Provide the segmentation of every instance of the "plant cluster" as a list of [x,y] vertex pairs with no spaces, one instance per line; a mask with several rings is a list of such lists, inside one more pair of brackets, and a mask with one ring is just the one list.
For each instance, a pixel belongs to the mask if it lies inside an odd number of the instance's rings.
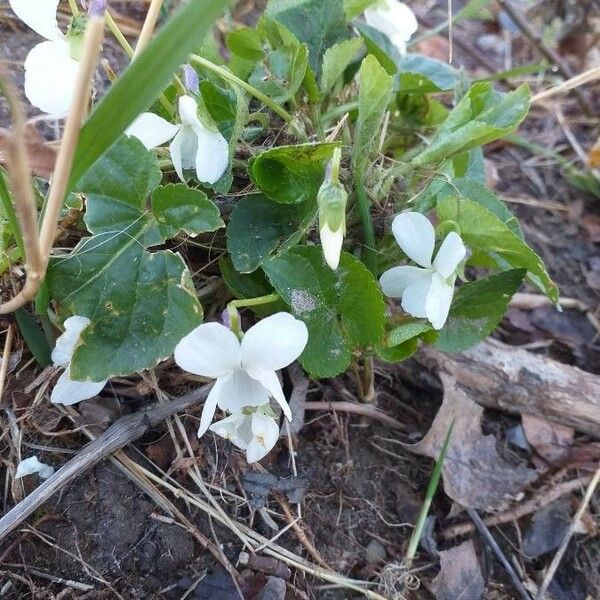
[[[69,404],[97,394],[109,379],[149,369],[173,355],[181,369],[216,380],[203,411],[199,435],[209,428],[246,451],[249,462],[261,459],[274,445],[279,435],[272,397],[288,419],[292,417],[276,372],[297,359],[312,378],[329,378],[353,370],[362,400],[373,399],[372,359],[396,362],[411,356],[423,342],[447,351],[462,351],[491,334],[524,279],[558,303],[558,293],[542,262],[524,240],[517,220],[486,183],[482,146],[513,132],[527,115],[530,95],[526,84],[508,93],[497,92],[490,81],[472,81],[450,65],[409,50],[418,23],[409,8],[396,0],[271,0],[257,26],[230,29],[221,49],[211,33],[199,40],[226,3],[218,0],[191,0],[119,77],[83,125],[62,209],[80,214],[85,235],[71,250],[54,249],[34,307],[40,317],[63,326],[51,359],[64,370],[52,393],[51,401]],[[25,94],[33,105],[56,118],[68,114],[76,76],[85,16],[75,13],[66,36],[56,27],[56,0],[39,0],[33,12],[31,0],[9,0],[15,13],[48,40],[33,49],[26,62]],[[11,204],[4,201],[2,245],[4,270],[23,253]],[[201,256],[221,292],[200,298],[189,260]],[[249,307],[261,320],[243,334],[237,308]],[[219,314],[227,302],[222,289],[231,300],[221,322],[203,322],[203,313]],[[230,415],[210,425],[217,407]],[[212,265],[218,252],[218,273]]]

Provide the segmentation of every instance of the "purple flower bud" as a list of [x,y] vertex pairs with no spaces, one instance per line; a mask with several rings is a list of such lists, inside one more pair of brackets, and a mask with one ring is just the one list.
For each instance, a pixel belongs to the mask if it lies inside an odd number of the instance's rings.
[[106,0],[90,0],[88,7],[88,17],[101,17],[104,15],[106,8]]
[[190,64],[183,65],[184,84],[187,90],[193,93],[197,93],[199,90],[199,78],[197,73]]

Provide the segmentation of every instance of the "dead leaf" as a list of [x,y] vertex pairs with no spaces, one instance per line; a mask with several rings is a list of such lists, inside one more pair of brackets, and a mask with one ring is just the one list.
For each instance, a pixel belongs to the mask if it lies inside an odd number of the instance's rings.
[[589,151],[588,156],[588,163],[590,168],[600,168],[600,137]]
[[586,214],[581,220],[581,224],[585,231],[590,241],[596,243],[600,243],[600,217],[596,215],[592,214]]
[[165,435],[156,442],[147,446],[144,451],[147,457],[157,465],[164,471],[170,466],[175,457],[175,450],[173,442],[170,436]]
[[115,421],[120,417],[123,416],[123,412],[121,402],[116,398],[97,398],[80,402],[79,406],[79,410],[81,417],[81,424],[88,426],[94,431],[101,432],[105,430]]
[[440,572],[430,584],[429,589],[437,600],[480,600],[485,592],[485,584],[476,554],[473,542],[469,540],[456,547],[440,552]]
[[279,492],[284,493],[290,503],[295,504],[301,502],[309,485],[308,477],[302,475],[279,478],[269,473],[261,473],[249,471],[244,474],[242,480],[242,484],[247,495],[249,503],[252,509],[256,510],[265,506],[270,492]]
[[[30,168],[33,174],[48,181],[53,172],[55,164],[57,151],[56,148],[45,141],[34,126],[30,124],[26,127],[25,139]],[[0,152],[4,153],[11,133],[9,130],[0,128]],[[4,165],[3,156],[0,160]]]
[[483,408],[471,400],[452,376],[448,374],[440,373],[444,389],[444,400],[429,430],[421,442],[404,446],[411,451],[437,459],[450,425],[454,420],[454,426],[442,472],[445,493],[451,498],[463,506],[486,510],[497,510],[505,507],[509,500],[518,496],[526,486],[538,477],[535,471],[522,465],[513,465],[499,455],[496,449],[496,440],[494,435],[482,435],[481,424]]
[[539,455],[551,464],[560,463],[564,461],[569,455],[574,438],[574,429],[566,426],[550,422],[542,417],[532,415],[522,414],[521,416],[523,429],[526,439]]
[[568,499],[561,499],[541,509],[535,513],[528,528],[525,531],[523,537],[523,551],[526,558],[531,559],[535,558],[552,551],[558,548],[571,521],[571,517],[572,513],[570,503]]

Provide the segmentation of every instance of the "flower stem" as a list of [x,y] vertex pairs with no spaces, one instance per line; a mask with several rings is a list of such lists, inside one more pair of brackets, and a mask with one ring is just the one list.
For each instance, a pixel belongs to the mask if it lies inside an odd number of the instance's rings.
[[266,95],[247,82],[239,78],[225,68],[215,64],[200,56],[192,54],[189,60],[215,73],[227,81],[240,87],[263,103],[277,114],[287,123],[293,127],[299,137],[304,138],[305,134],[299,130],[292,115]]
[[239,308],[258,306],[268,304],[278,300],[280,296],[276,293],[254,298],[234,300],[228,303],[227,308],[231,324],[231,328],[237,336],[241,336],[241,326],[239,320],[239,314],[237,310]]
[[369,203],[364,183],[364,177],[363,168],[357,164],[355,174],[355,182],[357,198],[357,205],[362,225],[364,242],[365,248],[363,261],[375,277],[377,274],[377,257],[375,251],[375,238]]

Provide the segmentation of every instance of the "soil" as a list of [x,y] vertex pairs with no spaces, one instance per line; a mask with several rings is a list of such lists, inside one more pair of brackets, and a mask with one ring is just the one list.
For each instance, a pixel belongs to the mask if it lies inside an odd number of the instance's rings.
[[[212,554],[112,462],[106,460],[65,488],[0,545],[0,597],[14,599],[226,599],[239,597],[230,577]],[[441,402],[441,389],[405,377],[420,368],[413,363],[400,372],[386,365],[377,365],[376,386],[379,406],[405,426],[400,432],[346,413],[325,411],[307,413],[305,425],[294,442],[296,470],[310,484],[301,502],[303,540],[291,529],[276,541],[286,549],[315,563],[315,553],[332,569],[356,579],[378,581],[384,569],[401,563],[432,472],[433,461],[416,456],[397,442],[413,443],[426,433]],[[486,157],[498,176],[496,191],[502,196],[519,200],[509,205],[521,221],[526,240],[540,253],[564,296],[582,301],[590,310],[511,309],[496,335],[509,344],[522,345],[592,372],[600,373],[598,314],[600,278],[599,232],[591,228],[600,215],[598,199],[569,185],[557,163],[508,143],[487,148]],[[222,440],[206,437],[199,441],[193,435],[200,412],[196,409],[183,416],[195,460],[178,457],[167,425],[156,428],[125,451],[133,460],[199,495],[188,469],[194,464],[229,514],[269,538],[276,534],[259,510],[251,510],[244,498],[249,492],[243,476],[262,470],[248,467],[238,452]],[[23,430],[23,449],[35,451],[41,460],[59,466],[88,441],[63,415],[39,402],[37,386],[25,391],[38,374],[27,368],[14,372],[7,390],[6,423],[17,418]],[[600,543],[590,535],[572,542],[551,590],[555,598],[569,600],[600,597]],[[241,573],[246,598],[283,598],[268,594],[269,572],[246,568],[238,561],[243,547],[237,537],[199,508],[169,497],[202,534],[214,542]],[[575,156],[554,114],[546,105],[534,108],[520,132],[525,139],[562,151],[570,159]],[[288,598],[346,599],[355,595],[293,569],[287,587]],[[519,598],[499,565],[478,538],[477,550],[483,564],[487,599],[504,600]],[[1,49],[22,86],[20,65],[37,36],[0,23]],[[529,573],[540,573],[552,558],[553,552],[527,562],[518,552],[522,530],[509,525],[492,532],[507,554],[526,565]],[[560,107],[581,146],[588,149],[598,136],[597,121],[581,118],[571,97],[561,99]],[[133,410],[154,398],[146,380],[136,378],[114,383],[121,399],[120,412]],[[347,377],[311,385],[307,400],[316,401],[354,398],[354,383]],[[521,423],[516,418],[486,410],[485,429],[497,435],[499,448],[508,453],[507,431]],[[422,586],[405,597],[433,599],[426,587],[439,570],[437,557],[422,551],[417,564]],[[435,545],[436,535],[456,509],[440,489],[433,502],[429,546]],[[276,478],[295,478],[289,452],[283,443],[262,465]],[[504,34],[479,23],[469,22],[456,28],[454,34],[472,41],[491,34],[500,45]],[[295,515],[295,500],[270,492],[266,504],[280,529],[287,525],[282,502]],[[174,377],[167,363],[155,372],[163,390],[179,393],[191,384]],[[539,59],[525,40],[514,40],[513,63],[526,64]],[[237,22],[253,23],[262,3],[246,0],[237,5]],[[116,419],[116,412],[96,404],[85,422]],[[4,512],[24,495],[18,485],[2,491]],[[429,2],[428,20],[443,21],[446,1]],[[5,468],[15,451],[13,437],[5,435],[0,453]],[[455,64],[479,69],[472,56],[457,47]],[[123,64],[122,52],[107,41],[110,63]],[[532,454],[511,449],[513,459],[530,462]],[[589,518],[600,513],[600,497],[592,501]],[[56,139],[57,132],[49,127],[41,130],[46,139]],[[5,107],[0,99],[0,126],[8,122]],[[491,53],[490,58],[502,70],[502,56]],[[456,545],[438,541],[440,550]],[[103,396],[114,399],[116,392],[107,390]],[[124,13],[129,5],[117,5]]]

